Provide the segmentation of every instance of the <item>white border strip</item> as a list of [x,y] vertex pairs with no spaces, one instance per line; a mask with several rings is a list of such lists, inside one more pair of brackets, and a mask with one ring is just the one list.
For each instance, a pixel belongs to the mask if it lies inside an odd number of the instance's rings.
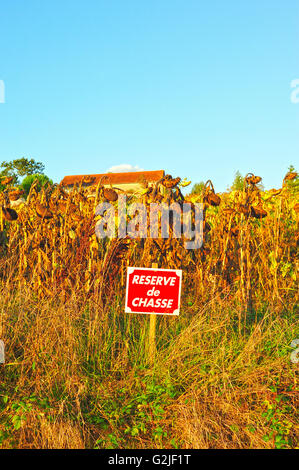
[[[174,316],[178,316],[180,311],[181,292],[182,278],[182,270],[158,268],[133,267],[127,267],[126,289],[125,308],[125,313],[129,313],[149,315],[153,314],[161,316],[162,315]],[[167,313],[145,312],[132,312],[130,308],[127,304],[128,304],[128,289],[129,275],[133,273],[136,269],[140,270],[153,271],[166,271],[175,273],[180,279],[179,284],[178,306],[179,306],[177,310],[176,310],[172,313]]]

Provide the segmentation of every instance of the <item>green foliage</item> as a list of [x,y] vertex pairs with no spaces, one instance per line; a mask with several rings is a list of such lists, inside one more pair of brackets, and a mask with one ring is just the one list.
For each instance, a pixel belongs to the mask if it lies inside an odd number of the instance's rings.
[[[114,391],[113,399],[108,395],[106,399],[101,402],[101,414],[106,417],[104,420],[102,416],[89,414],[84,416],[87,421],[100,425],[103,429],[107,429],[109,426],[113,429],[124,429],[124,435],[131,439],[149,438],[161,446],[163,445],[163,440],[169,436],[165,424],[165,417],[167,408],[173,399],[177,397],[178,392],[172,384],[168,383],[161,384],[157,383],[150,378],[141,380],[136,375],[136,389],[134,394],[132,395],[127,387]],[[124,439],[119,437],[117,434],[109,434],[106,439],[100,439],[95,443],[96,448],[107,447],[117,448]]]
[[194,184],[191,191],[191,194],[195,195],[199,194],[203,191],[204,185],[205,184],[202,180],[201,182],[197,183]]
[[[288,189],[292,194],[294,196],[298,195],[299,189],[299,177],[298,175],[292,180],[288,180],[285,182],[286,186]],[[288,172],[296,172],[294,166],[290,165],[288,169]]]
[[[17,439],[18,431],[21,430],[26,423],[28,416],[35,407],[35,415],[38,417],[44,416],[44,412],[50,408],[47,397],[43,398],[40,398],[32,394],[30,396],[26,396],[21,399],[12,399],[7,395],[2,395],[2,400],[0,400],[0,411],[4,408],[5,414],[0,423],[0,446],[5,441],[9,442],[10,446],[14,448],[17,446]],[[16,394],[18,391],[18,386],[13,390]]]
[[264,442],[271,442],[274,448],[279,449],[289,448],[293,444],[289,436],[291,430],[294,424],[287,418],[293,413],[293,409],[289,404],[290,400],[288,393],[292,391],[292,386],[288,387],[285,394],[283,391],[279,392],[279,380],[275,379],[276,385],[270,386],[273,397],[273,401],[265,400],[264,405],[267,409],[261,414],[265,421],[268,431],[263,437]]
[[230,188],[231,191],[242,191],[244,188],[244,178],[238,170],[235,174],[235,177],[233,182]]
[[39,174],[43,174],[45,168],[43,163],[37,162],[33,159],[29,159],[22,157],[24,158],[17,159],[7,162],[3,161],[0,166],[3,169],[0,173],[0,177],[11,176],[15,176],[17,183],[20,177],[23,177],[29,175]]
[[20,186],[24,190],[26,195],[28,195],[31,187],[34,181],[38,179],[38,184],[36,188],[39,192],[43,186],[49,182],[52,186],[53,182],[48,176],[47,176],[43,174],[35,174],[31,175],[27,175],[23,180]]

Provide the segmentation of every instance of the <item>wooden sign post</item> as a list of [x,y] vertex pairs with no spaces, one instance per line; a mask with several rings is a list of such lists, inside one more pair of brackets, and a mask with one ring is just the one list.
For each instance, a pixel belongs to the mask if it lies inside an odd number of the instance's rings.
[[5,362],[5,348],[4,343],[1,339],[0,342],[0,364],[4,364]]
[[[156,316],[154,313],[150,314],[149,337],[149,354],[148,356],[151,367],[154,363],[155,356],[156,352],[156,338],[155,340],[156,332]],[[152,263],[152,268],[154,269],[158,269],[158,263]]]
[[156,315],[166,315],[175,316],[179,315],[181,287],[182,271],[173,269],[158,269],[158,263],[153,263],[151,268],[128,267],[127,274],[126,299],[125,310],[128,313],[141,313],[150,315],[149,336],[148,355],[149,363],[153,366],[156,350],[156,342],[155,338],[156,328]]

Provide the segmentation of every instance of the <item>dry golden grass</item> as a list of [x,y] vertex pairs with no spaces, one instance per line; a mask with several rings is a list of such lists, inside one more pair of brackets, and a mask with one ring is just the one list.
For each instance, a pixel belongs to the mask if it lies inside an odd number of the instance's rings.
[[[22,291],[14,296],[2,296],[0,311],[5,312],[3,337],[7,347],[5,368],[1,370],[1,396],[8,399],[0,407],[0,432],[3,447],[38,448],[65,448],[100,447],[151,448],[171,447],[190,448],[271,448],[275,445],[275,436],[281,436],[286,442],[283,447],[296,446],[296,365],[290,362],[290,342],[296,335],[296,324],[293,312],[281,312],[279,316],[267,309],[258,320],[248,318],[245,332],[238,334],[238,297],[218,303],[211,302],[198,312],[185,305],[179,319],[157,318],[157,353],[154,369],[148,363],[146,353],[148,337],[148,318],[137,315],[133,317],[123,313],[122,300],[99,316],[92,298],[84,305],[74,296],[65,302],[46,300],[38,306],[30,293]],[[273,405],[273,419],[268,420],[262,415]],[[22,416],[20,429],[15,428],[15,416]],[[282,402],[275,403],[278,396]]]
[[[297,446],[296,414],[297,404],[296,365],[290,361],[290,342],[299,336],[297,318],[297,273],[298,217],[294,195],[286,183],[275,197],[255,189],[255,183],[250,180],[245,190],[221,195],[221,204],[205,204],[205,242],[203,248],[194,252],[185,250],[181,240],[119,240],[97,241],[94,232],[94,209],[104,193],[99,186],[94,201],[86,197],[83,188],[75,188],[67,197],[60,187],[36,193],[32,190],[27,204],[18,209],[18,221],[0,220],[0,336],[6,346],[6,364],[0,366],[0,447],[7,448],[289,448]],[[154,367],[148,362],[148,317],[124,314],[124,284],[127,264],[149,266],[156,261],[160,267],[183,268],[183,292],[181,315],[177,318],[157,317],[157,351]],[[149,204],[155,197],[182,201],[178,188],[160,190],[160,186],[137,198]],[[262,207],[268,215],[260,219],[251,216],[250,207]],[[46,219],[37,214],[38,203],[52,212],[53,217]],[[216,193],[211,183],[208,192],[214,203]],[[195,202],[198,198],[191,196],[185,199]]]

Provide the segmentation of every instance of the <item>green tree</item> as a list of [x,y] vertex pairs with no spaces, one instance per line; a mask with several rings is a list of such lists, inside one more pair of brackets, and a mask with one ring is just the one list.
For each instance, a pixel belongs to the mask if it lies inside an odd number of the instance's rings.
[[37,162],[33,159],[29,159],[22,157],[24,158],[17,159],[7,162],[3,161],[0,166],[3,169],[0,173],[0,177],[10,176],[14,176],[16,179],[16,183],[18,183],[20,178],[28,175],[39,174],[44,174],[44,170],[45,168],[43,163]]
[[31,175],[27,175],[23,180],[20,186],[25,192],[26,196],[29,194],[30,189],[32,185],[35,180],[38,180],[38,183],[36,187],[37,191],[40,191],[43,186],[49,182],[52,186],[53,182],[48,176],[47,176],[43,174],[35,174]]
[[232,191],[242,191],[244,188],[244,178],[238,170],[235,174],[235,177],[233,182],[229,189]]
[[[292,194],[297,195],[299,191],[299,178],[298,174],[297,174],[294,179],[285,181],[285,184],[288,189]],[[288,173],[296,173],[296,171],[293,165],[290,165],[288,169]]]
[[197,183],[194,184],[192,188],[191,193],[193,195],[201,194],[201,193],[203,190],[205,184],[202,180],[201,182]]

